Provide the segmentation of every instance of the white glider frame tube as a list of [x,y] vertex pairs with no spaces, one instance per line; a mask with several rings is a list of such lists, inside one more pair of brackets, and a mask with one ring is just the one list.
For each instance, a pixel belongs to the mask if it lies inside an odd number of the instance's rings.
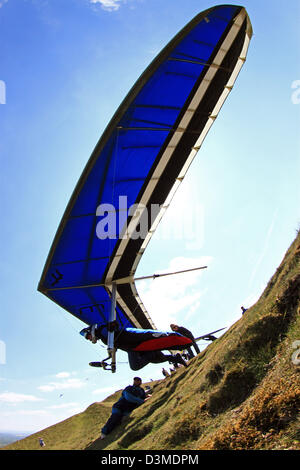
[[[116,368],[116,350],[114,346],[114,331],[108,331],[108,341],[107,346],[108,353],[111,358],[111,368],[112,372],[115,372]],[[112,322],[116,320],[116,296],[117,288],[116,283],[112,283],[111,306],[109,321],[110,322]]]

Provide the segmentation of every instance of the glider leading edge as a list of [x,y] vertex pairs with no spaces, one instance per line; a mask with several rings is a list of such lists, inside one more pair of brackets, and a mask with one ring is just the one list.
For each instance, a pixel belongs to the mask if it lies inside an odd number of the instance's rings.
[[[157,329],[137,293],[134,277],[138,264],[149,241],[232,88],[241,68],[245,62],[252,31],[250,20],[244,7],[230,5],[220,5],[206,10],[198,15],[177,34],[153,61],[137,81],[117,110],[97,144],[77,184],[65,211],[51,247],[37,290],[88,325],[117,321],[121,328]],[[108,341],[108,349],[113,350],[113,332]]]

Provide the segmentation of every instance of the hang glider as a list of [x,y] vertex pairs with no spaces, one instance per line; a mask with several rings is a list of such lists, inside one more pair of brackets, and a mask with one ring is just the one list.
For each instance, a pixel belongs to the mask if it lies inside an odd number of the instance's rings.
[[[151,63],[132,88],[114,115],[97,144],[81,176],[68,204],[56,234],[42,274],[38,289],[53,301],[88,325],[96,323],[107,322],[110,316],[112,290],[115,285],[116,318],[121,327],[156,328],[137,293],[134,277],[138,264],[149,241],[228,95],[245,61],[252,32],[251,24],[245,9],[239,6],[221,5],[202,12],[181,30]],[[122,279],[127,279],[126,283],[118,283]]]

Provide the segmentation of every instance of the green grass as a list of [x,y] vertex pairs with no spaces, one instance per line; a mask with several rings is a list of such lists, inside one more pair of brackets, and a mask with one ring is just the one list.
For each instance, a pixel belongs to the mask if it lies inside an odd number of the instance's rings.
[[152,383],[153,397],[135,411],[103,441],[99,440],[99,430],[110,414],[111,406],[118,398],[120,391],[100,403],[94,403],[82,413],[8,446],[3,449],[39,449],[38,436],[42,435],[47,445],[46,449],[80,449],[84,450],[103,449],[185,450],[252,449],[300,449],[298,412],[300,405],[300,368],[291,361],[293,341],[300,339],[300,236],[299,233],[259,300],[222,336],[191,361],[187,369],[178,369],[171,377]]

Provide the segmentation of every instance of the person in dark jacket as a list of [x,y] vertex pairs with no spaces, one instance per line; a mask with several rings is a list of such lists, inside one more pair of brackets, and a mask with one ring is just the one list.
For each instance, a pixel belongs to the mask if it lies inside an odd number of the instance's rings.
[[39,441],[40,447],[44,447],[45,446],[45,442],[44,442],[43,438],[39,437]]
[[[108,331],[114,331],[114,347],[127,352],[130,368],[135,371],[140,369],[150,363],[157,363],[168,362],[175,365],[181,364],[187,367],[187,365],[180,353],[174,354],[166,354],[162,353],[161,349],[184,349],[192,343],[190,339],[178,333],[174,337],[174,333],[163,332],[159,332],[155,330],[145,330],[133,328],[126,328],[120,329],[117,321],[101,325],[93,325],[80,331],[80,334],[93,343],[95,343],[100,339],[103,343],[107,345]],[[89,363],[96,366],[101,363]]]
[[177,324],[171,324],[170,326],[172,330],[173,331],[179,333],[184,336],[192,340],[192,344],[186,348],[188,353],[189,359],[191,359],[195,356],[191,348],[191,346],[193,346],[197,355],[198,354],[200,353],[200,350],[191,331],[190,331],[184,327],[176,325]]
[[112,412],[110,417],[106,423],[101,430],[101,434],[100,438],[103,439],[117,426],[121,423],[123,416],[129,416],[132,411],[136,408],[143,404],[143,403],[152,396],[149,394],[146,395],[145,390],[141,386],[143,380],[139,377],[134,377],[133,381],[133,385],[129,385],[124,389],[120,398],[112,407]]

